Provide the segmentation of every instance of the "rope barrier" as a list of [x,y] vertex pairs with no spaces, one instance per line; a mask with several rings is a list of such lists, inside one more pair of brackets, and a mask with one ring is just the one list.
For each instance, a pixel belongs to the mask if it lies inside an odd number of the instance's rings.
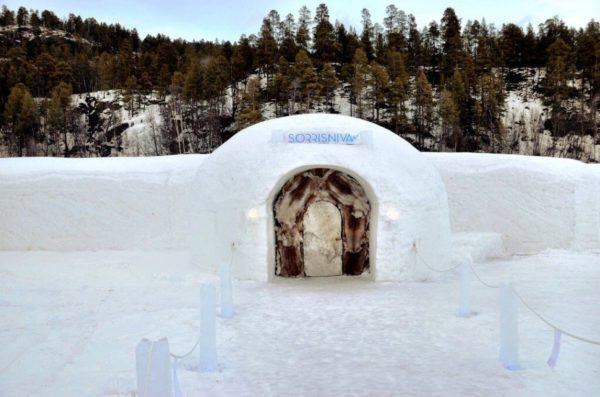
[[469,266],[472,272],[479,281],[481,283],[485,286],[486,286],[490,288],[496,289],[500,288],[500,285],[496,285],[490,284],[484,281],[479,275],[476,271],[475,268],[472,263],[469,263]]
[[[522,303],[526,307],[535,315],[542,321],[552,328],[566,335],[578,340],[588,343],[596,345],[600,345],[600,341],[596,341],[573,334],[562,329],[551,323],[547,320],[541,315],[533,309],[511,285],[512,290]],[[442,273],[450,271],[455,269],[462,264],[460,263],[454,266],[444,270],[436,269],[430,266],[418,253],[419,252],[415,250],[416,255],[430,270]],[[481,284],[487,287],[491,288],[496,289],[500,288],[500,285],[493,285],[486,282],[481,278],[471,263],[469,263],[472,272]]]
[[537,317],[543,322],[552,328],[559,331],[561,333],[577,340],[591,344],[600,346],[600,341],[597,341],[579,336],[572,333],[566,331],[558,327],[549,321],[530,306],[516,290],[511,284],[512,290],[522,303],[527,308]]
[[[519,299],[524,306],[528,309],[537,317],[543,322],[555,330],[563,334],[580,341],[595,345],[600,345],[600,341],[597,341],[576,335],[563,329],[562,329],[550,322],[544,317],[532,308],[523,298],[511,284],[511,288],[515,294]],[[495,289],[500,288],[500,285],[493,285],[486,282],[480,277],[472,263],[468,263],[473,273],[480,283],[487,287]],[[428,268],[429,266],[421,257],[421,259]],[[420,255],[416,254],[420,257]]]
[[201,338],[199,337],[194,345],[191,349],[190,351],[185,354],[181,355],[179,355],[169,352],[170,356],[178,360],[187,357],[193,353],[199,344]]
[[[201,338],[201,334],[193,346],[187,353],[180,355],[179,355],[169,352],[170,356],[178,360],[185,358],[192,354],[198,346],[200,342]],[[231,247],[230,262],[231,266],[233,264],[233,260],[235,249],[235,242],[232,242]]]
[[457,268],[462,264],[460,263],[456,264],[456,265],[446,269],[437,269],[431,266],[423,259],[415,248],[414,250],[416,257],[418,257],[425,266],[434,272],[443,273],[451,271]]

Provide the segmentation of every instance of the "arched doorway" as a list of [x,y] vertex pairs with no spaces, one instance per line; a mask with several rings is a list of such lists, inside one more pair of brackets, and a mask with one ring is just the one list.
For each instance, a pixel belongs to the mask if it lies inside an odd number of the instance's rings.
[[310,276],[359,275],[369,268],[369,229],[371,206],[364,190],[357,180],[344,172],[322,168],[316,168],[299,173],[288,180],[275,198],[273,207],[275,224],[275,245],[276,257],[275,274],[282,277]]

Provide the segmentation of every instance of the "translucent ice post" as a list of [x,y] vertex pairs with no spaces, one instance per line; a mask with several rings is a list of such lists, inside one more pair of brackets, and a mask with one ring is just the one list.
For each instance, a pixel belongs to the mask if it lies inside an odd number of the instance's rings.
[[136,348],[137,397],[173,397],[173,392],[168,340],[164,338],[155,342],[145,339],[141,340]]
[[471,273],[470,265],[471,259],[469,255],[468,257],[464,259],[461,268],[461,283],[460,288],[459,307],[456,314],[460,317],[468,317],[471,315],[470,304]]
[[231,264],[232,263],[226,262],[221,265],[220,269],[221,297],[221,317],[225,318],[229,318],[233,317],[232,283]]
[[216,338],[216,322],[215,299],[215,286],[211,284],[203,284],[201,288],[201,315],[200,324],[201,328],[200,343],[200,371],[217,371]]
[[511,283],[502,283],[500,287],[500,360],[505,368],[511,370],[517,370],[521,367],[518,362],[518,309],[516,297],[512,289]]

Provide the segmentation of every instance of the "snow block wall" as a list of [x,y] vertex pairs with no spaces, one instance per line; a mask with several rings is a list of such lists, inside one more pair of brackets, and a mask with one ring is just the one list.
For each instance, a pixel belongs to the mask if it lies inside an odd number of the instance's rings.
[[189,223],[190,193],[193,177],[205,157],[201,155],[146,158],[74,159],[46,158],[26,158],[0,159],[0,250],[62,250],[187,249],[189,245]]
[[[406,142],[387,130],[365,121],[335,115],[305,115],[273,120],[259,124],[237,134],[211,155],[196,155],[138,158],[84,159],[32,158],[0,159],[0,250],[191,250],[194,263],[210,270],[232,259],[236,278],[266,280],[273,277],[275,259],[273,206],[276,195],[288,180],[299,173],[314,168],[328,168],[348,173],[364,188],[372,207],[369,231],[371,276],[377,280],[407,280],[416,278],[414,247],[430,265],[444,269],[451,258],[451,231],[499,234],[508,253],[534,252],[550,248],[600,248],[600,166],[563,159],[501,155],[454,153],[420,153]],[[286,133],[307,133],[334,131],[363,135],[362,145],[314,144],[285,144],[280,138]]]
[[486,232],[501,233],[507,253],[523,253],[534,252],[550,248],[585,248],[600,247],[600,166],[567,159],[504,155],[456,153],[430,153],[426,155],[438,169],[445,183],[448,194],[452,232]]

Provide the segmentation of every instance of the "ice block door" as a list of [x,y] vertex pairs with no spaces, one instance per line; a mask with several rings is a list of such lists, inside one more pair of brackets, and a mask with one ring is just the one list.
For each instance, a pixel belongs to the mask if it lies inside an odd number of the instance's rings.
[[342,275],[342,254],[343,250],[342,241],[342,223],[341,214],[338,208],[331,203],[323,201],[318,201],[311,204],[305,213],[303,223],[304,228],[303,239],[303,249],[305,273],[306,276],[333,276]]

